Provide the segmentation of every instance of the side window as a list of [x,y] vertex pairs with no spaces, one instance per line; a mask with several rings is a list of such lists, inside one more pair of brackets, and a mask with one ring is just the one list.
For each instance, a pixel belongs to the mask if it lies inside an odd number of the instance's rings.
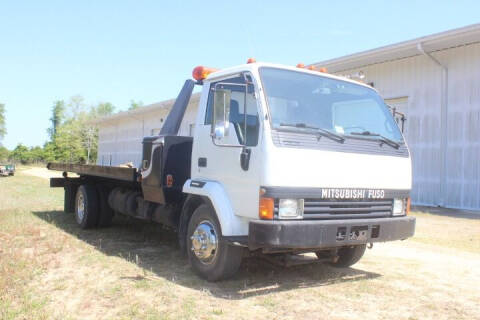
[[219,88],[231,90],[230,111],[229,120],[235,131],[239,144],[244,144],[248,146],[255,146],[258,144],[259,122],[256,101],[254,95],[254,87],[250,83],[246,97],[246,115],[244,111],[245,91],[245,82],[243,77],[236,77],[211,84],[207,105],[205,120],[205,125],[211,125],[213,116],[213,106],[214,88]]

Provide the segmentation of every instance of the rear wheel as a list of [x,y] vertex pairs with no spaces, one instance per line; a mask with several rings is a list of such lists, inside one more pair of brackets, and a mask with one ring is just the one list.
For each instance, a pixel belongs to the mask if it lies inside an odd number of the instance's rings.
[[[337,256],[338,254],[338,260],[335,262],[331,262],[330,264],[335,267],[349,267],[353,265],[359,261],[363,257],[366,247],[365,243],[364,245],[360,245],[348,247],[343,247],[338,249]],[[320,259],[320,253],[317,253],[317,255]]]
[[203,204],[198,207],[194,212],[188,224],[187,237],[186,241],[189,260],[195,272],[201,277],[210,281],[215,281],[227,278],[233,276],[240,266],[242,260],[243,248],[230,245],[223,239],[220,226],[214,210],[210,206]]
[[83,229],[95,227],[98,220],[99,209],[99,205],[97,191],[94,186],[89,184],[85,184],[80,186],[77,191],[75,201],[75,218],[78,225]]

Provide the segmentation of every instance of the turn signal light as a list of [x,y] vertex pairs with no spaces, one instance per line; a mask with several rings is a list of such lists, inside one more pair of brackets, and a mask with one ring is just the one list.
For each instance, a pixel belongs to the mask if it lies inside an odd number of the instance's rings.
[[256,62],[256,59],[254,58],[250,58],[247,60],[247,64],[254,63]]
[[274,202],[273,198],[262,198],[261,196],[259,203],[259,218],[265,220],[272,220],[274,216]]
[[200,81],[206,79],[208,75],[216,71],[218,71],[218,69],[205,67],[203,66],[198,66],[193,69],[192,75],[195,80]]
[[410,197],[407,199],[406,214],[407,215],[411,214],[410,213],[411,202],[411,198]]

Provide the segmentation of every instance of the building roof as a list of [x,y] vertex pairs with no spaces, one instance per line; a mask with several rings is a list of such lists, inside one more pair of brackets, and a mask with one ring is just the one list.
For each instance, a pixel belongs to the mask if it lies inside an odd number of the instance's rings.
[[418,48],[418,44],[421,44],[423,48],[426,52],[433,52],[474,43],[480,42],[480,24],[474,24],[468,26],[426,36],[361,52],[340,57],[311,64],[317,67],[326,67],[330,72],[335,73],[374,64],[415,56],[421,54]]
[[[151,104],[137,108],[137,109],[119,112],[114,114],[96,119],[91,122],[97,124],[129,118],[141,118],[145,115],[149,113],[162,110],[166,110],[172,106],[176,99],[171,99]],[[200,93],[194,93],[191,97],[190,102],[198,101],[200,97]]]

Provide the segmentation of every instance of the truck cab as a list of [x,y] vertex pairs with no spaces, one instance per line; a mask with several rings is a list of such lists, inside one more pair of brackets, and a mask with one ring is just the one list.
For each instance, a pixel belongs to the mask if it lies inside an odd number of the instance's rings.
[[[191,178],[184,183],[183,193],[208,197],[219,222],[223,239],[246,246],[251,250],[297,252],[309,250],[320,254],[323,249],[337,248],[336,252],[347,252],[356,257],[362,254],[367,243],[408,238],[414,234],[415,218],[407,216],[412,179],[410,154],[404,138],[388,107],[375,89],[365,84],[313,70],[262,63],[253,63],[209,73],[197,79],[203,86],[194,133],[191,167]],[[191,252],[199,257],[212,255],[190,244]],[[220,232],[210,228],[209,233]],[[345,265],[356,262],[350,259]]]

